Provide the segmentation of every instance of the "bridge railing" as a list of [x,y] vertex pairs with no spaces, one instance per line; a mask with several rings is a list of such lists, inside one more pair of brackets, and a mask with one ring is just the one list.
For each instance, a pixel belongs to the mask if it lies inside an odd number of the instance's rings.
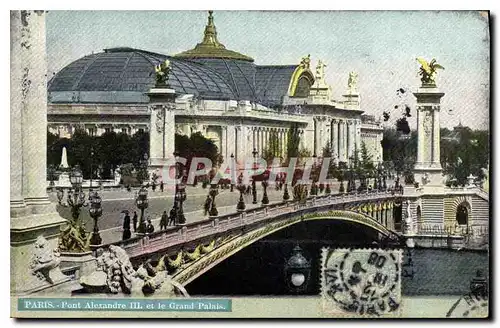
[[380,199],[385,199],[399,194],[399,192],[389,191],[370,191],[359,193],[355,192],[351,193],[335,194],[310,197],[303,201],[297,200],[277,202],[250,209],[244,211],[231,213],[215,217],[209,217],[204,220],[183,225],[132,238],[124,241],[120,241],[101,246],[117,245],[125,249],[131,258],[147,253],[151,253],[177,245],[202,238],[217,234],[247,225],[270,219],[284,214],[297,212],[305,209],[318,208],[329,205],[335,205],[360,201],[366,201]]

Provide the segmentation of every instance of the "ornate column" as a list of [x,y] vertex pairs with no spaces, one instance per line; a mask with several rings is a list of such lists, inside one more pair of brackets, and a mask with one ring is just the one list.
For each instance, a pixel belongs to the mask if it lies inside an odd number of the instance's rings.
[[347,130],[348,128],[347,135],[347,159],[349,163],[350,161],[350,157],[353,156],[354,151],[354,129],[353,120],[348,120],[347,123]]
[[333,154],[332,155],[335,161],[336,162],[337,162],[339,157],[338,146],[338,122],[336,119],[332,119],[334,120],[331,120],[331,137],[330,141]]
[[227,144],[228,146],[227,133],[227,126],[221,126],[221,147],[222,149],[220,151],[221,153],[224,157],[224,162],[227,162],[230,157],[230,155],[232,154],[228,153],[228,149]]
[[246,158],[247,154],[247,127],[244,125],[239,125],[241,126],[237,126],[236,130],[237,136],[237,154],[235,154],[236,158],[238,161],[243,160]]
[[[11,293],[15,295],[33,293],[68,281],[70,278],[61,273],[58,262],[59,258],[53,251],[58,245],[58,238],[62,227],[67,221],[59,216],[55,209],[55,205],[49,202],[46,192],[46,169],[47,97],[47,76],[45,34],[45,13],[41,11],[24,11],[11,10],[10,15],[11,45],[11,99],[10,164],[11,168],[10,177],[11,183],[10,206],[10,257],[11,261],[10,278]],[[46,271],[44,276],[41,271],[41,266]],[[39,259],[43,255],[43,262]]]
[[235,156],[237,156],[236,151],[236,146],[235,146],[237,141],[236,134],[236,127],[233,125],[228,125],[226,134],[227,136],[227,149],[228,159],[232,153]]
[[415,175],[415,180],[422,185],[432,187],[436,192],[436,187],[443,188],[442,177],[442,168],[440,162],[440,125],[439,121],[440,103],[440,99],[445,95],[436,87],[435,83],[423,84],[414,95],[417,99],[418,142],[417,155],[417,162],[414,169]]
[[356,122],[355,131],[356,134],[355,139],[355,148],[358,154],[358,158],[360,157],[361,147],[361,121],[360,119],[356,119],[355,122]]
[[257,127],[253,127],[251,128],[252,132],[252,152],[254,148],[257,149],[257,138],[256,133],[257,135],[256,128]]
[[320,122],[319,117],[314,117],[314,148],[313,155],[320,156],[320,131],[321,127],[320,126]]
[[345,152],[346,152],[345,145],[345,122],[344,120],[340,120],[339,123],[339,161],[345,162],[346,155]]
[[169,165],[168,161],[173,159],[173,154],[175,150],[175,101],[175,90],[165,87],[155,87],[150,90],[148,94],[150,101],[149,109],[150,111],[150,152],[149,156],[150,160],[149,167],[149,171],[163,170],[165,165]]

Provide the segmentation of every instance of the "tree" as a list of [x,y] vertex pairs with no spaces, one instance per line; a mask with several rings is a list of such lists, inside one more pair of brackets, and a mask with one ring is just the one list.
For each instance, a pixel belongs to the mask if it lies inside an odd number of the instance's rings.
[[270,134],[269,138],[269,142],[266,149],[264,149],[263,154],[263,158],[269,164],[273,162],[274,158],[276,158],[279,154],[279,149],[280,145],[279,140],[278,133],[274,131],[273,130]]
[[286,162],[288,163],[290,159],[290,158],[299,157],[300,149],[299,151],[300,143],[300,138],[299,129],[297,124],[294,124],[288,131],[287,146],[287,158]]

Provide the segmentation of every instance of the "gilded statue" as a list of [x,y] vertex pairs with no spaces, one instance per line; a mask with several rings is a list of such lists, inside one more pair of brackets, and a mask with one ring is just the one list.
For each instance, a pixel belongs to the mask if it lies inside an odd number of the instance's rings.
[[167,86],[167,83],[169,75],[171,70],[171,66],[170,62],[167,58],[166,60],[158,65],[155,66],[156,80],[156,86]]
[[300,66],[304,69],[306,70],[310,68],[310,54],[308,54],[308,56],[302,58],[301,61]]
[[432,59],[429,63],[427,61],[420,57],[418,57],[417,60],[420,64],[421,66],[419,72],[420,77],[421,75],[421,81],[423,85],[435,85],[435,79],[437,72],[438,69],[443,69],[444,71],[444,67],[440,65],[436,62],[436,59]]

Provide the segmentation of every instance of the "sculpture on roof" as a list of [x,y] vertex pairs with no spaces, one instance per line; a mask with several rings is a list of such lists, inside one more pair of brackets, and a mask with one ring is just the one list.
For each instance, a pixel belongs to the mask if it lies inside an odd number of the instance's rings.
[[419,71],[419,75],[421,75],[421,79],[422,85],[435,85],[435,79],[437,72],[438,69],[444,69],[444,67],[438,64],[437,65],[436,59],[432,59],[429,63],[424,59],[418,56],[417,60],[420,64],[421,66]]
[[320,59],[316,67],[316,74],[315,79],[318,81],[324,81],[325,75],[324,68],[328,65],[324,64]]
[[357,89],[357,85],[358,75],[356,72],[351,72],[349,73],[348,84],[348,88],[350,91],[354,91]]
[[156,80],[156,86],[167,86],[167,83],[169,75],[171,70],[171,66],[170,62],[167,58],[163,63],[159,63],[161,64],[155,66]]
[[308,56],[302,58],[301,61],[300,66],[305,70],[309,69],[310,67],[310,54],[308,54]]

